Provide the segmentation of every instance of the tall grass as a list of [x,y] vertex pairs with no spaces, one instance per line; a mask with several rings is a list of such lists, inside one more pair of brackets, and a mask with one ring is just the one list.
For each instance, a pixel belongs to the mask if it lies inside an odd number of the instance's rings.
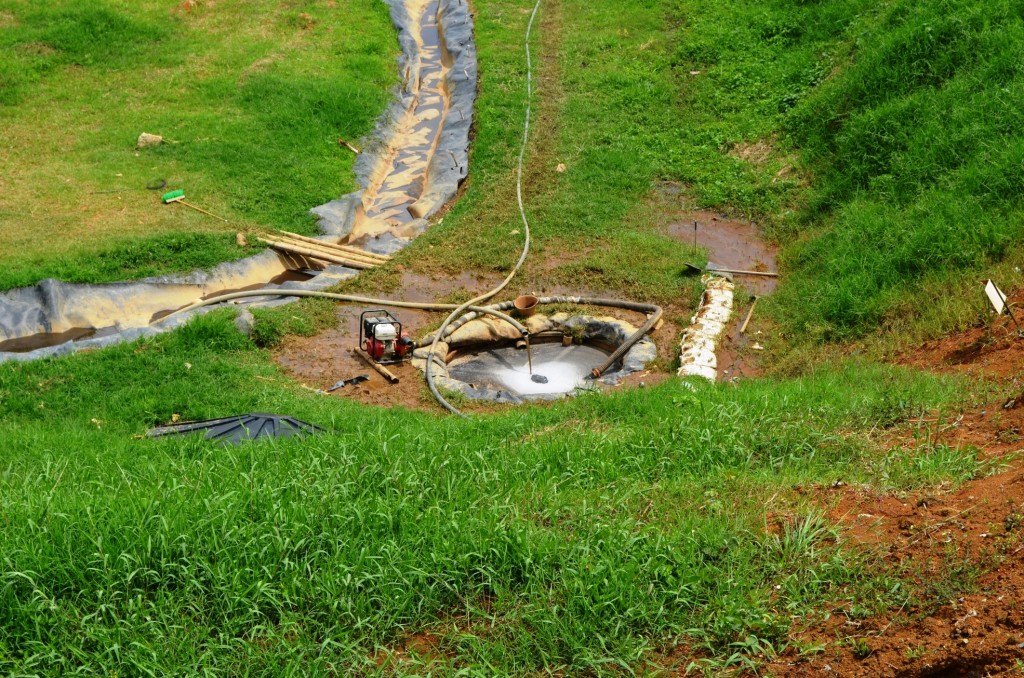
[[[854,598],[884,602],[907,595],[899,584],[871,573],[870,564],[840,548],[832,530],[791,497],[775,505],[782,531],[765,530],[765,504],[792,486],[871,477],[871,444],[866,434],[883,412],[894,420],[953,398],[952,385],[892,369],[856,366],[794,381],[686,388],[681,382],[465,422],[400,411],[373,411],[274,382],[282,377],[230,325],[230,313],[198,318],[177,334],[68,359],[0,367],[0,431],[6,452],[0,483],[0,668],[9,673],[142,673],[378,671],[377,661],[402,662],[396,651],[413,633],[428,632],[439,638],[434,669],[519,673],[548,669],[598,672],[662,661],[654,650],[682,640],[722,659],[756,656],[783,647],[792,616]],[[156,441],[138,438],[147,426],[173,418],[202,418],[251,410],[287,412],[331,429],[323,437],[224,447],[193,439]],[[910,462],[900,469],[908,483],[918,467]]]
[[[678,164],[680,175],[704,203],[743,211],[768,222],[771,233],[787,244],[782,261],[790,276],[778,294],[779,315],[793,335],[836,341],[858,336],[882,326],[904,326],[929,314],[924,312],[1007,259],[1019,263],[1014,243],[1023,235],[1022,188],[1024,80],[1018,67],[1024,53],[1024,19],[1018,3],[1010,1],[944,0],[938,2],[839,0],[805,3],[772,0],[754,5],[730,0],[674,0],[678,31],[678,79],[693,121],[683,121],[680,151],[698,161],[698,169]],[[964,314],[930,319],[933,331],[964,319]],[[757,141],[766,148],[744,160],[743,151]],[[1011,274],[1005,286],[1020,282]]]
[[1024,232],[1022,202],[1024,147],[1024,79],[1018,66],[1024,53],[1024,17],[1018,3],[955,0],[934,3],[888,2],[851,24],[847,39],[852,41],[850,59],[795,108],[786,124],[816,174],[816,193],[809,215],[828,224],[826,230],[795,247],[788,260],[796,274],[785,295],[796,326],[830,340],[859,334],[882,323],[902,298],[923,280],[953,280],[984,275],[984,269],[1006,257]]

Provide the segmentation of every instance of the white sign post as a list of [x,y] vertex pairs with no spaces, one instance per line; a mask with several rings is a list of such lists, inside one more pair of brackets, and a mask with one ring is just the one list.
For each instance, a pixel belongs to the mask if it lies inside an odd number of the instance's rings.
[[985,293],[998,316],[1005,312],[1010,316],[1019,332],[1021,328],[1011,310],[1005,294],[990,280],[987,280],[985,287]]

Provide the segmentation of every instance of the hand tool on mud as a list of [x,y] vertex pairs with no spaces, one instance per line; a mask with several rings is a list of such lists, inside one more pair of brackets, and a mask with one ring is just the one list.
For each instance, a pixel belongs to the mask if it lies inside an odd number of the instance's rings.
[[164,204],[178,203],[215,218],[216,218],[228,223],[228,220],[222,217],[216,215],[185,201],[184,199],[185,193],[183,189],[178,189],[164,194],[162,200]]
[[744,275],[770,277],[778,277],[778,272],[769,272],[733,269],[729,269],[710,262],[703,268],[690,262],[684,262],[683,274],[690,275],[706,272],[713,273],[725,273],[737,275]]
[[355,385],[369,380],[369,375],[362,374],[351,378],[340,380],[326,390],[329,393],[333,392],[348,385]]
[[760,298],[755,295],[753,298],[753,302],[739,331],[740,334],[744,334],[752,316],[755,308]]

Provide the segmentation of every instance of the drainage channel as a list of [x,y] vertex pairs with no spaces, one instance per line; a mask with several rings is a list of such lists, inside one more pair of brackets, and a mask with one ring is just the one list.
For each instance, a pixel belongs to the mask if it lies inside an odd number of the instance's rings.
[[[354,166],[359,190],[310,211],[319,218],[320,239],[389,254],[401,249],[427,227],[427,219],[454,196],[467,171],[469,136],[476,86],[476,54],[468,5],[462,0],[387,0],[402,48],[399,65],[404,82]],[[34,359],[104,346],[166,331],[182,324],[190,314],[177,315],[165,322],[153,323],[197,301],[236,291],[259,289],[316,291],[326,289],[359,272],[343,265],[326,265],[301,255],[268,250],[252,257],[187,274],[149,278],[131,282],[85,285],[49,280],[0,295],[0,361]],[[296,298],[267,295],[240,302],[258,305],[278,305]]]

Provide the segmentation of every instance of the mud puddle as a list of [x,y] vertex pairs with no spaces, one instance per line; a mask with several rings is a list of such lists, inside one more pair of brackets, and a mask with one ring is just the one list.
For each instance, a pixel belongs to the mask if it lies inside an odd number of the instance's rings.
[[[666,232],[686,243],[708,250],[708,260],[722,268],[763,272],[777,272],[777,247],[764,240],[758,226],[751,222],[734,220],[713,212],[700,211],[686,213],[681,219],[668,225]],[[759,365],[761,345],[756,307],[746,333],[739,332],[754,297],[770,295],[777,286],[777,279],[772,277],[735,275],[736,288],[735,316],[729,326],[728,333],[722,337],[716,352],[719,375],[721,379],[752,378],[762,375]]]
[[[692,246],[695,239],[694,223],[696,226],[696,246],[708,250],[708,260],[723,268],[764,272],[777,272],[776,260],[777,248],[764,240],[758,226],[750,222],[732,220],[710,212],[691,212],[680,220],[667,225],[667,233]],[[763,296],[771,293],[777,285],[777,279],[763,276],[736,276],[737,283],[756,295]]]
[[81,341],[85,339],[112,335],[117,331],[113,326],[105,328],[90,328],[76,327],[60,333],[42,333],[0,342],[0,352],[10,352],[19,353],[28,352],[40,348],[55,346],[67,342]]

